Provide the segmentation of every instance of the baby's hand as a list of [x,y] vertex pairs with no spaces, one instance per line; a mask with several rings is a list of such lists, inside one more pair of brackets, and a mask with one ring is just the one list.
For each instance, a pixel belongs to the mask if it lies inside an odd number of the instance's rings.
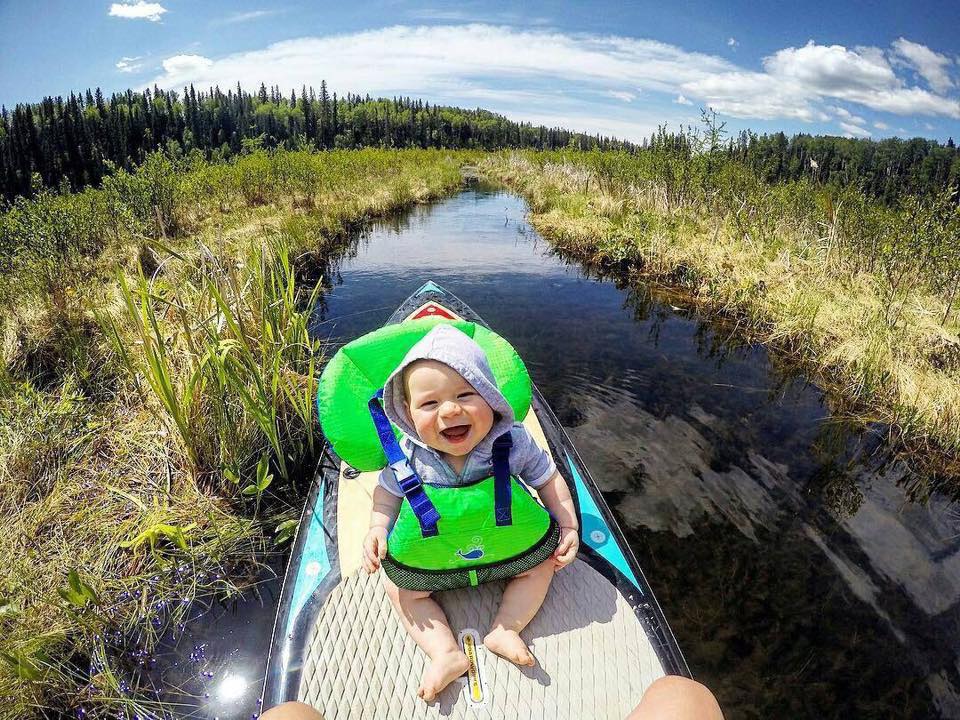
[[379,526],[374,526],[369,529],[363,543],[363,568],[370,574],[380,569],[381,565],[381,559],[385,557],[387,550],[387,533],[386,528]]
[[577,528],[563,527],[561,530],[561,537],[557,548],[554,554],[556,569],[562,568],[568,565],[575,559],[579,546],[579,536]]

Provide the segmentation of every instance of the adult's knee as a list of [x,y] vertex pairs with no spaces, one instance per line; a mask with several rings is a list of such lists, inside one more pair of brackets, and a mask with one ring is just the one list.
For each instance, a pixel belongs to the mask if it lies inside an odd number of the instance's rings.
[[700,683],[688,678],[679,676],[666,676],[657,680],[648,688],[636,710],[630,716],[630,720],[641,720],[667,718],[678,720],[722,720],[723,716],[717,700],[709,689]]
[[323,720],[322,715],[313,708],[298,702],[288,702],[274,707],[267,711],[261,716],[261,720]]

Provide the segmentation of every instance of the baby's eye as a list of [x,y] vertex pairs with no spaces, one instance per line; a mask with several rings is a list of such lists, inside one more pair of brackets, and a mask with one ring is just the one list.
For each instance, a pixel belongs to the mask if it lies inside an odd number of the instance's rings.
[[476,396],[477,393],[473,391],[465,391],[458,394],[457,398],[463,400],[461,399],[466,399],[471,397]]
[[437,405],[437,401],[425,401],[419,405],[419,409],[431,409]]

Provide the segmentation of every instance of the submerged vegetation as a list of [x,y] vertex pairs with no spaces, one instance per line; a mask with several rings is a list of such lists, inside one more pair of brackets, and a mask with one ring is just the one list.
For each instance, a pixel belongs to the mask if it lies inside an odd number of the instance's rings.
[[[313,393],[322,347],[308,335],[308,322],[320,291],[315,281],[329,257],[366,218],[445,194],[461,184],[460,166],[477,156],[443,151],[267,151],[252,142],[230,163],[209,163],[200,155],[149,154],[135,173],[120,169],[98,189],[18,199],[0,218],[0,507],[6,519],[0,538],[0,718],[21,718],[59,712],[156,714],[157,695],[136,684],[160,635],[179,624],[191,603],[238,592],[249,586],[274,544],[273,532],[290,537],[282,490],[309,473],[317,451]],[[131,639],[140,648],[135,658],[119,656]]]
[[[724,150],[721,125],[707,115],[706,130],[678,138],[662,131],[648,150],[639,154],[600,152],[509,152],[487,158],[480,166],[486,174],[521,193],[530,202],[533,224],[562,252],[616,274],[651,279],[689,293],[706,308],[734,319],[741,332],[781,347],[799,358],[821,383],[843,401],[848,413],[885,423],[912,452],[904,458],[941,481],[939,486],[955,495],[960,493],[960,344],[960,207],[955,188],[924,196],[907,196],[889,207],[850,186],[825,186],[808,179],[770,184]],[[932,485],[918,482],[915,492],[928,492]]]

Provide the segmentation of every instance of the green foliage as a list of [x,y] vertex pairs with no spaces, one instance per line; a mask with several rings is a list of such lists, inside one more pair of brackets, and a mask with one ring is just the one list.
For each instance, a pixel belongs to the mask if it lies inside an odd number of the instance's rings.
[[[129,323],[135,330],[140,358],[132,357],[115,322],[110,325],[118,350],[133,373],[142,371],[159,405],[161,419],[179,438],[186,457],[197,472],[206,473],[228,469],[228,479],[238,478],[265,442],[283,479],[290,478],[289,459],[298,463],[314,451],[314,371],[320,344],[308,335],[308,320],[319,295],[319,284],[306,297],[298,293],[287,246],[278,235],[251,243],[244,262],[223,264],[211,255],[189,275],[177,294],[160,283],[151,283],[141,274],[134,289],[120,277]],[[243,489],[244,494],[256,494],[266,489],[260,471],[267,461],[261,457],[253,493]],[[157,305],[172,317],[172,324],[158,319]]]
[[136,551],[144,547],[148,547],[152,555],[156,556],[163,551],[162,540],[166,540],[172,547],[184,552],[188,551],[188,544],[189,532],[197,526],[193,523],[183,526],[173,525],[168,523],[158,522],[149,526],[130,540],[118,542],[118,546]]
[[92,587],[81,579],[76,569],[70,569],[68,576],[68,585],[58,591],[59,595],[73,608],[82,609],[86,608],[89,604],[97,605],[101,602]]
[[[7,699],[0,718],[57,715],[81,701],[94,715],[143,714],[142,693],[124,688],[103,641],[106,630],[131,632],[152,648],[169,624],[183,622],[189,605],[170,601],[161,615],[154,601],[219,596],[251,581],[260,554],[293,538],[295,524],[279,523],[261,499],[291,477],[301,477],[312,468],[318,436],[313,407],[322,348],[306,332],[309,319],[324,290],[317,278],[358,220],[446,192],[461,185],[460,165],[477,160],[475,155],[434,150],[297,152],[257,147],[223,165],[211,164],[198,150],[186,147],[183,157],[154,155],[142,170],[119,169],[102,189],[61,196],[38,189],[35,201],[19,200],[0,215],[0,232],[14,264],[0,278],[5,293],[0,325],[4,337],[0,374],[0,508],[8,522],[0,540],[0,693]],[[77,673],[76,657],[88,657],[99,666],[97,674]],[[138,599],[117,602],[122,590]]]
[[241,494],[248,496],[259,496],[271,485],[274,476],[268,472],[269,464],[269,457],[265,454],[260,459],[256,468],[256,478],[254,482],[244,487]]
[[13,672],[15,676],[23,680],[34,682],[42,680],[46,673],[46,667],[48,660],[42,652],[36,651],[32,652],[24,649],[18,649],[8,652],[4,651],[0,652],[0,658]]
[[276,546],[281,546],[291,541],[295,534],[299,523],[299,520],[291,519],[281,523],[274,529],[274,542]]
[[113,220],[114,233],[118,235],[122,228],[134,234],[156,239],[165,238],[180,231],[180,219],[178,211],[182,183],[180,179],[181,169],[178,162],[166,153],[158,151],[147,154],[142,164],[132,173],[122,169],[104,180],[103,188]]

